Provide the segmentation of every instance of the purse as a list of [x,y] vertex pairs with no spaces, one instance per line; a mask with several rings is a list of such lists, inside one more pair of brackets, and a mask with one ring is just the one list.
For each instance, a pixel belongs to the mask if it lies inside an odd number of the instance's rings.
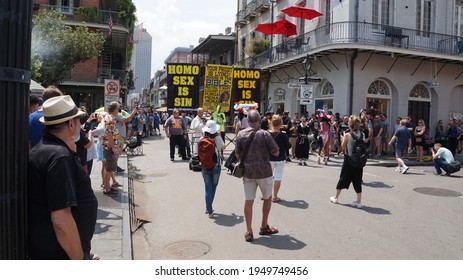
[[241,155],[239,163],[236,164],[232,172],[232,174],[234,177],[241,178],[244,176],[244,166],[243,162],[248,152],[250,145],[252,142],[256,132],[256,130],[254,130],[251,134],[249,138],[246,143],[246,146],[245,146]]

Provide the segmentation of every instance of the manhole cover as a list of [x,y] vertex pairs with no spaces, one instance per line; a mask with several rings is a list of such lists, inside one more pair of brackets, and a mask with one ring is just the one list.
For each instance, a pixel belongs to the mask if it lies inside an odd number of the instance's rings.
[[170,259],[193,259],[198,258],[206,254],[210,251],[210,246],[204,242],[198,241],[181,241],[175,242],[170,244],[165,247],[164,252],[165,256]]
[[454,191],[445,189],[428,187],[420,187],[418,188],[414,188],[414,192],[415,191],[422,194],[437,196],[448,197],[458,197],[462,195],[461,193]]

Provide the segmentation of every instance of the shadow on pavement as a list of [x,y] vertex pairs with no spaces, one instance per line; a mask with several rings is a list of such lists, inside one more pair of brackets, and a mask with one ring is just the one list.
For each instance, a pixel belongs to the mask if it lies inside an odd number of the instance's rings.
[[[367,212],[371,214],[384,215],[390,215],[391,213],[390,211],[382,208],[377,207],[365,206],[362,208],[357,210]],[[349,204],[343,204],[339,203],[339,205],[355,209],[354,207]]]
[[254,235],[255,240],[251,242],[251,244],[264,246],[270,248],[280,250],[300,250],[304,248],[307,244],[289,235],[278,235],[278,234],[266,236],[261,236],[256,232]]
[[230,215],[222,214],[213,212],[216,217],[214,219],[216,224],[221,226],[232,227],[236,225],[244,222],[244,216],[239,216],[234,213],[233,213]]
[[374,181],[372,182],[368,182],[367,184],[365,181],[362,185],[369,187],[376,188],[393,188],[393,186],[385,184],[386,183]]
[[273,205],[278,204],[289,208],[306,209],[309,207],[309,204],[303,200],[285,201],[287,200],[282,199],[282,200],[276,203],[273,203]]

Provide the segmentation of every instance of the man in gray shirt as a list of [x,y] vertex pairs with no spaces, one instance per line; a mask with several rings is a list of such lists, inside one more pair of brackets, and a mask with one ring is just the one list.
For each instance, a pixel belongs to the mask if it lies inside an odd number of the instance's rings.
[[164,126],[166,136],[169,138],[170,148],[170,157],[172,162],[174,162],[175,148],[176,144],[179,148],[179,152],[182,157],[182,160],[188,160],[185,154],[185,141],[187,134],[187,128],[184,124],[182,119],[179,114],[179,110],[174,108],[172,116],[168,118]]

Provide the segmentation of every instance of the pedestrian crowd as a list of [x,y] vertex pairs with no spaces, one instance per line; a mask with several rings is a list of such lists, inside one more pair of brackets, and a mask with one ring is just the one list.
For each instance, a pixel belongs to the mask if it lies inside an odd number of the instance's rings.
[[[428,154],[433,160],[437,175],[449,175],[455,171],[455,153],[461,153],[463,144],[463,125],[461,120],[451,119],[445,129],[442,120],[437,123],[435,136],[431,138],[429,130],[422,118],[414,126],[411,117],[397,118],[394,127],[390,126],[385,114],[372,115],[362,111],[359,115],[343,116],[319,109],[312,115],[284,112],[280,115],[268,112],[263,116],[254,108],[247,110],[239,109],[234,119],[227,117],[219,106],[212,112],[206,112],[201,108],[190,112],[173,109],[171,116],[166,111],[161,114],[137,107],[129,114],[124,111],[121,102],[111,102],[108,107],[98,112],[88,113],[85,107],[78,108],[70,97],[65,95],[56,87],[49,87],[44,90],[41,99],[31,97],[29,116],[29,175],[28,204],[29,251],[31,259],[99,259],[97,255],[91,252],[91,241],[95,227],[98,204],[90,179],[94,159],[101,161],[102,193],[108,196],[117,196],[121,185],[114,174],[125,171],[116,164],[119,157],[127,147],[132,137],[139,139],[153,135],[161,135],[161,124],[170,146],[170,160],[174,163],[176,154],[186,161],[197,155],[201,164],[201,172],[205,188],[205,212],[211,218],[215,218],[213,203],[220,177],[226,140],[234,142],[233,160],[235,165],[242,164],[244,171],[242,179],[244,194],[244,215],[246,224],[245,241],[250,242],[254,239],[252,221],[254,201],[259,187],[263,204],[259,235],[272,235],[280,231],[269,223],[271,205],[281,201],[280,194],[286,163],[296,161],[300,167],[307,166],[310,154],[316,154],[318,164],[328,165],[331,157],[343,155],[343,163],[334,195],[329,200],[336,205],[343,189],[348,189],[351,183],[357,196],[350,206],[362,209],[362,177],[367,155],[375,159],[385,156],[391,151],[395,154],[398,165],[396,171],[405,174],[409,168],[406,163],[412,152],[416,153],[416,161],[423,162]],[[235,133],[234,138],[226,138],[226,128]]]

